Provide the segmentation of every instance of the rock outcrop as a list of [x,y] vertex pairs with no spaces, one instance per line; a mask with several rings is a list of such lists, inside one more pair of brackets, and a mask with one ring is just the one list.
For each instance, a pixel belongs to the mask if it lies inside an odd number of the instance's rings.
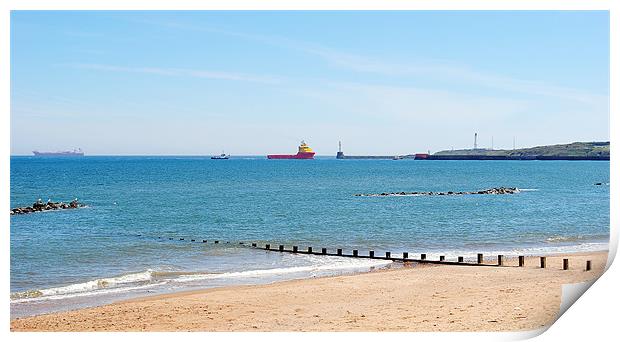
[[22,207],[15,208],[10,210],[10,215],[15,215],[46,211],[57,210],[74,209],[86,206],[83,204],[78,202],[77,198],[72,201],[68,203],[60,202],[54,202],[49,200],[45,203],[38,199],[32,206]]
[[394,192],[390,193],[366,194],[355,194],[354,196],[374,197],[389,196],[429,196],[438,195],[442,196],[465,195],[485,195],[492,194],[496,195],[511,194],[515,194],[521,191],[517,188],[512,188],[501,187],[497,188],[492,188],[478,191],[466,192],[455,192],[451,191],[445,192]]

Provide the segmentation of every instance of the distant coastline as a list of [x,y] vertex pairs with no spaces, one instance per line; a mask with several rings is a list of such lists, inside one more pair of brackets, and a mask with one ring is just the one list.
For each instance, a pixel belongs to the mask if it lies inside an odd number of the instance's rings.
[[610,160],[610,142],[575,142],[568,144],[561,144],[509,150],[501,150],[478,148],[471,149],[449,150],[440,151],[433,154],[422,153],[390,156],[373,156],[369,155],[347,156],[341,150],[337,154],[336,159],[405,159],[428,160],[596,160]]
[[610,142],[575,142],[568,144],[563,144],[540,146],[527,148],[508,150],[480,149],[470,149],[443,151],[430,155],[428,159],[439,160],[542,160],[609,160],[610,156]]
[[[383,160],[403,159],[416,160],[575,160],[610,161],[610,141],[605,142],[576,142],[565,144],[548,145],[517,149],[506,150],[502,149],[487,149],[483,148],[450,150],[443,150],[432,154],[424,153],[407,154],[361,155],[346,155],[341,150],[337,152],[336,159]],[[211,158],[212,154],[135,154],[125,155],[103,154],[90,154],[89,157],[176,157]],[[261,154],[252,155],[241,154],[228,156],[232,159],[247,158],[267,158]],[[318,159],[331,159],[333,155],[317,154]],[[10,157],[36,157],[28,154],[11,154]],[[63,157],[64,155],[51,154],[47,157]]]
[[483,155],[432,155],[425,159],[432,160],[561,160],[572,161],[570,160],[579,161],[579,160],[586,161],[609,161],[610,159],[609,155],[605,156],[599,156],[595,155],[591,156],[568,156],[564,155],[550,156],[539,155],[531,156],[515,156],[509,155],[505,156]]

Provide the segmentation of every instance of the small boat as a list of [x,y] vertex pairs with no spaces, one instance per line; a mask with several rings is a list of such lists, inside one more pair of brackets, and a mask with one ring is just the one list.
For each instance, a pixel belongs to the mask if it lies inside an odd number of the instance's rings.
[[84,152],[80,148],[69,151],[64,151],[50,152],[32,151],[35,156],[46,157],[50,156],[71,157],[77,156],[81,157],[84,156]]
[[401,156],[395,156],[391,159],[394,160],[400,160],[404,158]]
[[217,156],[212,156],[211,159],[221,160],[228,159],[229,159],[230,156],[225,154],[226,153],[223,153]]

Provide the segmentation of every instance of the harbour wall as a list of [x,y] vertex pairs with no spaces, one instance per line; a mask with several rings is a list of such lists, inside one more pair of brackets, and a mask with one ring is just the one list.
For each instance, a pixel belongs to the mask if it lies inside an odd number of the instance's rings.
[[424,159],[431,160],[591,160],[598,161],[605,160],[609,161],[610,160],[609,156],[541,156],[503,156],[481,155],[430,155]]
[[354,156],[344,155],[343,153],[339,152],[336,157],[338,159],[396,159],[394,158],[403,159],[415,159],[415,155],[406,155],[402,156],[398,155],[382,155],[384,156],[378,155],[360,155]]
[[335,159],[357,159],[376,160],[380,159],[389,160],[397,158],[398,159],[434,160],[548,160],[591,161],[610,161],[610,156],[505,156],[483,155],[429,155],[423,158],[416,158],[415,155],[394,156],[368,155],[364,155],[350,156],[338,153]]

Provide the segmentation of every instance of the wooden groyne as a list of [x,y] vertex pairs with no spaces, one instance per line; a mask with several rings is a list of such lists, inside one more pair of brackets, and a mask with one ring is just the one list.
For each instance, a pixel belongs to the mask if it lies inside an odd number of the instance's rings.
[[[456,261],[446,260],[445,255],[440,255],[437,260],[428,259],[426,253],[415,254],[420,256],[415,258],[411,253],[404,251],[400,257],[393,256],[391,251],[385,251],[384,254],[378,254],[373,250],[369,250],[365,253],[360,253],[360,249],[352,249],[350,253],[346,252],[341,248],[330,249],[323,247],[319,249],[315,249],[311,246],[301,248],[297,245],[293,245],[289,248],[282,244],[274,245],[267,243],[259,245],[259,242],[235,242],[213,239],[202,239],[179,237],[168,237],[158,236],[157,239],[163,241],[184,241],[202,244],[214,244],[237,245],[242,247],[270,252],[300,254],[320,256],[325,256],[349,258],[356,258],[382,260],[387,260],[395,262],[428,264],[445,265],[470,266],[493,267],[514,267],[521,268],[525,267],[525,255],[518,255],[518,266],[505,265],[506,258],[502,254],[485,258],[484,253],[477,253],[476,256],[471,258],[472,261],[465,261],[465,256],[457,256]],[[539,257],[540,263],[538,267],[542,269],[547,268],[546,256]],[[591,260],[587,260],[583,271],[592,271],[592,264]],[[569,259],[564,257],[562,268],[564,270],[569,270]],[[142,233],[134,236],[143,237]]]
[[385,254],[376,254],[374,250],[368,250],[367,254],[360,253],[358,249],[351,250],[351,253],[344,253],[343,249],[339,248],[330,250],[326,248],[321,248],[320,251],[312,249],[314,247],[308,247],[305,249],[300,249],[299,246],[294,246],[290,249],[286,249],[284,245],[278,245],[277,248],[268,243],[261,247],[256,243],[251,243],[252,248],[274,252],[315,255],[320,256],[333,256],[349,258],[360,258],[382,260],[386,260],[398,262],[409,262],[435,264],[452,265],[477,266],[503,266],[502,260],[503,256],[498,256],[498,263],[483,263],[483,254],[478,254],[477,262],[465,262],[464,257],[459,256],[456,261],[447,261],[444,256],[440,256],[439,260],[432,260],[427,258],[425,253],[419,254],[419,258],[414,257],[408,252],[403,252],[401,257],[392,256],[392,252],[386,250]]
[[[263,248],[256,243],[251,243],[251,248],[273,252],[330,256],[353,258],[362,258],[382,260],[387,260],[395,262],[408,262],[445,265],[472,266],[501,267],[514,267],[521,268],[525,267],[525,255],[518,256],[518,266],[505,265],[505,256],[500,254],[485,262],[485,256],[481,253],[477,253],[475,261],[465,261],[464,256],[458,256],[456,261],[447,261],[443,255],[440,255],[438,260],[432,260],[428,259],[426,253],[419,254],[420,258],[410,257],[409,252],[402,252],[402,257],[393,257],[391,251],[386,251],[384,256],[375,254],[375,250],[369,250],[367,254],[360,254],[358,249],[352,250],[351,254],[343,253],[343,249],[337,248],[335,253],[330,251],[326,248],[321,248],[320,252],[315,251],[313,247],[309,247],[305,250],[298,247],[300,246],[292,246],[292,249],[286,249],[284,245],[280,245],[276,248],[272,248],[271,244],[265,244]],[[569,270],[569,259],[564,257],[562,270]],[[540,257],[540,268],[546,268],[546,257]],[[584,271],[591,271],[592,267],[591,260],[587,260]]]

